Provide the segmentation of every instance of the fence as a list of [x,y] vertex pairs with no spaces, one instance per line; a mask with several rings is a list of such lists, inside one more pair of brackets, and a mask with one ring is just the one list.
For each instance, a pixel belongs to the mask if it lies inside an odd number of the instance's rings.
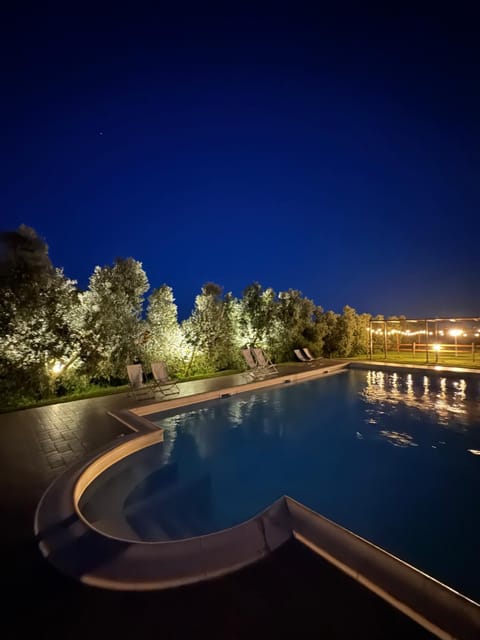
[[447,343],[443,344],[435,343],[419,343],[413,342],[411,343],[399,343],[395,350],[398,352],[410,352],[415,356],[416,353],[423,353],[432,354],[438,359],[441,355],[445,355],[453,357],[470,357],[474,362],[479,350],[479,345],[473,342],[470,344],[456,344],[458,345]]

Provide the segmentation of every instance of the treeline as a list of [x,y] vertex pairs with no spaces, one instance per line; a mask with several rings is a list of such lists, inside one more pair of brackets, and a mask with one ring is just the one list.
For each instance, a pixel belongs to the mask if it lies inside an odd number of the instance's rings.
[[165,284],[153,290],[146,301],[150,285],[141,263],[131,258],[117,259],[113,265],[95,268],[86,291],[79,290],[75,281],[66,277],[62,269],[52,266],[46,243],[29,227],[21,226],[18,230],[1,233],[0,274],[0,391],[3,405],[32,401],[82,390],[92,384],[119,384],[126,379],[126,364],[138,361],[147,363],[157,360],[165,360],[172,374],[184,376],[244,367],[239,350],[245,345],[262,346],[275,362],[294,360],[293,348],[308,347],[318,356],[347,357],[367,353],[369,314],[358,314],[347,305],[341,314],[323,310],[299,291],[290,289],[278,293],[255,282],[246,287],[241,298],[237,299],[214,283],[204,284],[196,298],[189,318],[179,323],[172,287]]

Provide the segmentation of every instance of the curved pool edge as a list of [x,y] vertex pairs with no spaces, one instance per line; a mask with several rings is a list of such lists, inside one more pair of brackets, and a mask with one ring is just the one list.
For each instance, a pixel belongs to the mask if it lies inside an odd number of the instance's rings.
[[[82,493],[76,488],[84,483],[81,477],[87,474],[93,479],[98,476],[97,469],[90,475],[89,468],[96,465],[102,466],[114,451],[115,446],[105,454],[98,455],[92,460],[71,467],[48,488],[37,507],[33,529],[43,556],[61,572],[88,585],[115,590],[132,590],[139,591],[172,588],[222,576],[262,559],[293,537],[289,513],[282,497],[258,515],[231,528],[205,535],[187,539],[152,542],[125,540],[107,535],[90,525],[80,513],[75,495],[80,499]],[[158,438],[144,438],[134,450],[157,443]],[[130,443],[141,438],[130,435]],[[50,514],[57,513],[57,519]]]
[[[157,542],[144,542],[114,538],[94,528],[81,514],[77,502],[88,485],[106,469],[133,452],[161,441],[164,433],[143,417],[146,413],[143,407],[139,412],[125,411],[125,422],[137,432],[110,443],[99,452],[73,465],[51,484],[40,500],[35,515],[34,530],[41,552],[58,570],[91,586],[117,590],[154,590],[181,586],[226,575],[262,559],[293,537],[301,542],[423,626],[441,638],[480,637],[480,608],[478,604],[311,510],[287,496],[281,498],[257,516],[232,528],[195,538]],[[183,398],[183,405],[208,400],[205,393],[191,398]],[[285,382],[278,378],[268,381],[268,387]],[[234,389],[236,393],[248,391],[249,384]],[[161,409],[169,409],[170,402],[162,402]],[[224,394],[224,390],[213,392],[218,399]],[[155,411],[150,405],[148,413]]]

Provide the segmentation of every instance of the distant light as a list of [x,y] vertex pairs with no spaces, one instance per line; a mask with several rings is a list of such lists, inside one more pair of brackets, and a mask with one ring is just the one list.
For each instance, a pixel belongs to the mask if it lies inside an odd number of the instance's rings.
[[460,336],[463,332],[462,330],[458,329],[453,329],[449,331],[449,334],[454,337]]
[[441,349],[441,345],[439,344],[433,344],[433,350],[439,352]]

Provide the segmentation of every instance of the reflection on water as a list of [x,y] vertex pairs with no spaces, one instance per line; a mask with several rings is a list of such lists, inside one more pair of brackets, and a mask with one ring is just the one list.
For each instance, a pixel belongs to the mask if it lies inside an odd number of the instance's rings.
[[400,433],[395,431],[381,430],[378,432],[379,436],[383,437],[394,446],[402,447],[413,446],[419,446],[414,441],[412,436],[406,433]]
[[429,421],[433,417],[437,423],[447,428],[462,429],[467,429],[473,424],[478,424],[480,417],[478,399],[474,397],[469,398],[467,393],[468,385],[465,379],[451,379],[425,376],[416,378],[410,374],[401,377],[396,373],[389,374],[382,371],[368,371],[366,378],[366,386],[360,391],[360,396],[367,404],[365,421],[370,424],[376,424],[380,416],[389,415],[393,416],[398,411],[399,405],[410,408],[414,420],[420,420],[428,415]]
[[[342,377],[350,391],[337,402],[320,401],[308,385],[291,385],[295,392],[282,388],[242,395],[192,407],[183,413],[163,418],[159,416],[158,425],[165,429],[164,460],[168,462],[175,449],[178,432],[189,433],[195,443],[199,459],[207,461],[224,451],[226,434],[239,429],[239,440],[258,444],[260,437],[269,440],[300,440],[308,436],[316,421],[304,420],[300,417],[309,412],[323,422],[337,422],[340,409],[349,412],[356,425],[354,434],[357,439],[376,439],[400,448],[422,446],[426,445],[435,448],[445,446],[446,442],[437,427],[453,432],[462,433],[480,424],[480,407],[477,381],[419,374],[388,372],[371,370]],[[359,384],[359,374],[364,382]]]
[[243,427],[243,433],[248,432],[251,415],[255,412],[255,435],[260,430],[265,436],[282,437],[285,427],[285,420],[282,401],[276,397],[275,391],[270,391],[271,395],[253,393],[246,397],[240,396],[198,406],[194,406],[186,412],[158,419],[157,423],[165,430],[165,459],[168,460],[175,447],[175,440],[179,430],[188,431],[195,440],[199,457],[203,459],[207,459],[214,455],[222,445],[226,426],[230,430]]

